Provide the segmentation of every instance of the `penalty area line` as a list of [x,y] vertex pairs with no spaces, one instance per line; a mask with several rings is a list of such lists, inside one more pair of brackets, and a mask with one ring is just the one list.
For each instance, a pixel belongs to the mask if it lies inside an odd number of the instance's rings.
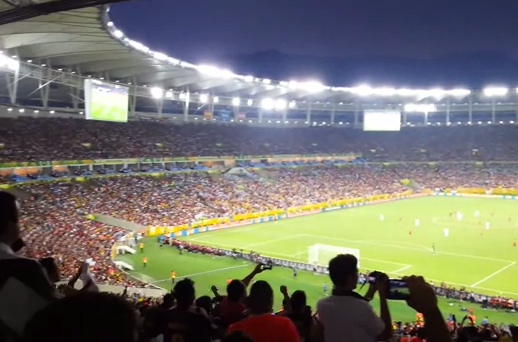
[[[247,263],[242,265],[223,268],[207,271],[190,274],[183,276],[177,278],[177,280],[185,279],[186,278],[190,278],[203,275],[209,274],[218,273],[230,270],[248,267],[252,264],[248,263]],[[167,281],[172,281],[170,280],[172,279],[168,278],[167,279],[157,280],[151,283],[153,284],[162,282]]]
[[471,285],[470,287],[476,287],[480,284],[488,280],[516,264],[516,262],[513,262],[509,264],[496,271],[495,272]]

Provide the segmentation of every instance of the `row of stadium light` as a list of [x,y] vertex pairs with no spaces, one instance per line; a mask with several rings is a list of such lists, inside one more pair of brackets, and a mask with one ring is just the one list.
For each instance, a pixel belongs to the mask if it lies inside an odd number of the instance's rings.
[[[342,121],[334,123],[324,121],[320,122],[315,121],[311,122],[307,121],[291,120],[287,120],[283,121],[279,120],[265,120],[264,123],[271,124],[300,124],[304,123],[305,125],[320,126],[343,125],[351,125],[351,122],[342,122]],[[463,122],[459,121],[457,122],[427,122],[426,126],[440,126],[479,125],[490,125],[497,124],[491,121]],[[259,122],[256,120],[230,119],[229,122],[250,123]],[[420,123],[407,122],[406,124],[402,123],[401,127],[407,126],[411,127],[424,125]],[[218,121],[217,117],[212,119],[195,117],[194,121]],[[509,121],[498,121],[499,125],[510,124],[515,124],[514,119]],[[20,108],[16,110],[22,114],[26,112],[25,108]],[[7,112],[13,112],[14,108],[7,108]],[[40,110],[33,110],[33,114],[39,114]],[[55,114],[55,110],[49,110],[48,114]],[[85,112],[81,111],[77,113],[83,116]],[[172,115],[171,119],[176,119],[176,117]]]
[[[326,90],[347,92],[361,97],[376,96],[389,97],[393,96],[408,97],[417,97],[424,98],[431,97],[439,99],[450,96],[455,97],[465,97],[471,94],[471,90],[463,88],[445,89],[438,88],[430,89],[421,89],[382,87],[377,88],[366,85],[355,87],[339,87],[327,86],[318,81],[274,81],[270,79],[257,77],[250,75],[239,75],[229,70],[207,65],[198,65],[186,62],[169,56],[162,52],[154,51],[145,45],[126,36],[121,30],[116,27],[112,21],[108,21],[106,25],[111,35],[120,41],[125,45],[138,51],[146,54],[157,61],[185,68],[195,69],[201,74],[221,79],[232,79],[241,80],[248,83],[255,83],[265,85],[267,90],[273,89],[277,87],[285,88],[291,90],[299,90],[311,93],[317,93]],[[482,90],[484,95],[490,97],[506,96],[510,90],[505,87],[488,87]]]

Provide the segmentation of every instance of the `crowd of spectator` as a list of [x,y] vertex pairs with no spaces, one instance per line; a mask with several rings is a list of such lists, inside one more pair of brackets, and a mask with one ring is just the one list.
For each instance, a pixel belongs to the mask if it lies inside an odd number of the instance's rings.
[[[418,276],[405,279],[410,290],[409,305],[424,315],[424,324],[393,324],[386,301],[386,275],[381,275],[372,282],[366,296],[362,297],[354,292],[359,276],[354,257],[341,255],[330,263],[330,275],[335,290],[313,308],[309,307],[303,291],[289,292],[287,288],[273,289],[264,281],[252,282],[253,276],[262,271],[261,264],[246,278],[229,282],[225,296],[213,287],[214,297],[196,298],[192,281],[185,279],[177,283],[173,292],[160,299],[135,296],[102,294],[88,281],[80,292],[67,287],[57,288],[47,283],[52,274],[61,274],[66,280],[88,279],[92,282],[128,286],[145,286],[120,271],[111,263],[112,246],[127,234],[125,230],[87,219],[87,214],[105,214],[144,226],[171,226],[189,224],[207,218],[225,217],[370,195],[398,193],[407,190],[400,179],[412,179],[414,190],[466,187],[496,188],[501,187],[518,188],[518,164],[498,163],[505,160],[518,160],[518,149],[508,141],[518,132],[518,127],[453,127],[414,129],[403,133],[370,133],[326,127],[284,129],[223,125],[177,125],[153,122],[132,122],[125,124],[59,119],[0,119],[0,161],[50,160],[211,155],[296,154],[361,152],[369,161],[469,161],[485,161],[479,164],[415,164],[338,166],[322,165],[294,168],[270,168],[238,175],[216,175],[204,172],[170,173],[160,176],[120,176],[92,179],[88,184],[72,181],[17,185],[17,190],[28,195],[13,208],[14,199],[0,192],[0,341],[16,341],[23,336],[28,341],[70,341],[212,341],[360,341],[387,340],[404,334],[402,341],[421,342],[501,340],[518,340],[518,331],[513,327],[496,327],[487,323],[477,327],[466,320],[445,322],[438,310],[434,289]],[[55,264],[43,274],[30,262],[50,256]],[[218,253],[210,248],[184,243],[179,248],[190,252]],[[376,291],[380,298],[380,316],[376,315],[368,303]],[[282,313],[273,314],[273,295],[284,296]],[[20,295],[31,303],[27,308],[16,308],[10,297],[15,299]]]
[[243,125],[193,124],[173,124],[165,122],[143,121],[133,121],[126,123],[116,123],[58,118],[42,119],[24,117],[15,119],[9,118],[0,118],[0,161],[35,161],[145,157],[213,156],[344,153],[351,152],[362,153],[371,160],[407,161],[472,160],[518,160],[518,149],[511,142],[518,133],[518,126],[513,125],[484,127],[480,126],[464,126],[413,128],[404,128],[402,134],[395,132],[364,132],[359,130],[328,127],[305,127],[297,128],[255,127]]

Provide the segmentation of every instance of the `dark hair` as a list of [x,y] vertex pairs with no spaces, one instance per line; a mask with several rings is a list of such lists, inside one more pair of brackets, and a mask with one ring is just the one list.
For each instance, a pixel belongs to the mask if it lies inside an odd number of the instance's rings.
[[297,311],[300,312],[304,310],[306,308],[307,300],[305,292],[301,290],[296,290],[298,291],[293,292],[290,299],[290,303],[293,310],[293,311]]
[[79,294],[61,299],[49,305],[34,316],[26,326],[25,335],[27,342],[45,342],[49,341],[62,342],[74,341],[79,342],[120,342],[135,341],[137,325],[136,314],[130,305],[123,299],[113,294],[103,293],[84,292]]
[[18,223],[19,217],[18,210],[16,202],[16,197],[10,193],[4,191],[0,191],[0,235],[4,234],[8,230],[9,224],[14,223]]
[[346,284],[349,278],[354,275],[358,273],[358,262],[357,258],[353,255],[349,254],[340,254],[335,257],[329,261],[329,265],[328,269],[330,278],[333,284],[342,286]]
[[178,282],[175,286],[173,291],[173,295],[177,302],[179,307],[184,307],[192,305],[195,299],[195,293],[194,282],[187,278]]
[[246,288],[244,284],[243,284],[241,280],[232,280],[227,286],[227,297],[229,301],[233,302],[237,302],[241,300],[246,294]]
[[248,307],[252,313],[265,313],[271,311],[273,303],[273,290],[267,281],[259,280],[254,283],[251,287],[249,296],[247,300]]
[[196,306],[203,309],[209,314],[212,312],[212,298],[209,296],[202,296],[202,297],[197,298],[195,302]]

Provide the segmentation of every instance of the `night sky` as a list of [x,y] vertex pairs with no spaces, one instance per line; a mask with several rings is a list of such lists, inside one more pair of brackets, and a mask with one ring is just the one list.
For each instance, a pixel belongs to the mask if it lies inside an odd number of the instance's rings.
[[421,59],[435,58],[454,53],[463,53],[475,51],[494,51],[518,58],[518,1],[511,0],[323,0],[135,0],[112,6],[111,16],[116,25],[131,37],[145,43],[150,47],[193,62],[210,62],[212,55],[249,53],[269,49],[279,50],[284,53],[342,57],[363,56],[409,57]]

